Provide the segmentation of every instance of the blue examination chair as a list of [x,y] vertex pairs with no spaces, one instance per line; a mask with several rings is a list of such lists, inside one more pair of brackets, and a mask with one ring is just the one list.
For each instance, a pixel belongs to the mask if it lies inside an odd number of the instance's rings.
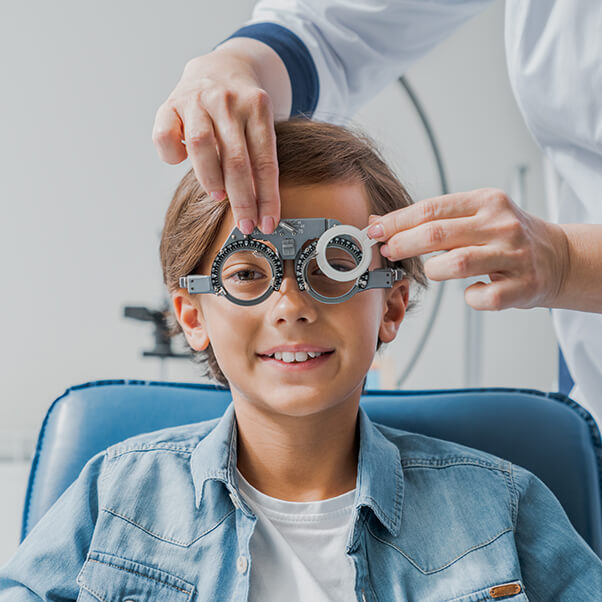
[[[602,450],[599,430],[588,412],[565,395],[528,390],[484,388],[430,391],[366,391],[362,398],[361,404],[373,421],[402,429],[456,442],[494,454],[526,468],[543,480],[559,499],[576,529],[598,555],[602,558]],[[127,380],[112,380],[87,383],[71,387],[52,404],[43,423],[32,465],[23,513],[22,539],[76,477],[89,458],[110,445],[135,435],[172,426],[220,417],[231,399],[228,391],[211,385]]]

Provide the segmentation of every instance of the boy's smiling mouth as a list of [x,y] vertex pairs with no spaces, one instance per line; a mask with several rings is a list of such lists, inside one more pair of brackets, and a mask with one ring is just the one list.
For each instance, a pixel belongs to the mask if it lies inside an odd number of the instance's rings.
[[261,360],[288,368],[313,367],[323,363],[334,353],[334,349],[314,345],[302,344],[294,344],[277,346],[257,354]]

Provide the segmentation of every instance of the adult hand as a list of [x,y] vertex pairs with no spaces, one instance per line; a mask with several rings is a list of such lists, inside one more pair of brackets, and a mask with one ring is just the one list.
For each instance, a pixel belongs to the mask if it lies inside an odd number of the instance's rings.
[[266,45],[251,39],[235,38],[228,41],[209,54],[193,59],[186,64],[183,75],[173,91],[157,111],[153,131],[153,141],[161,158],[168,163],[176,164],[189,157],[196,176],[204,190],[219,200],[227,196],[231,204],[235,222],[244,234],[249,234],[257,223],[265,233],[271,233],[279,221],[280,205],[274,124],[275,114],[286,114],[290,109],[290,84],[285,66],[275,52]]
[[520,209],[503,191],[495,189],[481,189],[468,192],[449,194],[420,201],[410,206],[379,217],[371,217],[371,227],[368,233],[371,237],[386,244],[381,247],[381,253],[393,261],[438,251],[448,251],[429,257],[425,263],[426,276],[436,281],[477,276],[487,274],[492,282],[476,282],[465,290],[465,301],[477,310],[498,310],[511,307],[528,308],[539,306],[550,307],[554,306],[566,280],[569,268],[568,241],[561,226],[546,222]]

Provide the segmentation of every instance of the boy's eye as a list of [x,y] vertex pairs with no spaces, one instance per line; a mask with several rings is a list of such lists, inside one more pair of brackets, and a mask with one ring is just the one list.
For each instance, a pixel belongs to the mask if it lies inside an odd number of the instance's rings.
[[228,270],[223,275],[223,279],[227,279],[235,282],[236,283],[245,283],[265,279],[267,276],[262,269],[255,266],[230,266]]
[[265,275],[257,271],[251,270],[241,270],[234,273],[231,277],[237,280],[242,281],[246,281],[257,280],[265,277]]

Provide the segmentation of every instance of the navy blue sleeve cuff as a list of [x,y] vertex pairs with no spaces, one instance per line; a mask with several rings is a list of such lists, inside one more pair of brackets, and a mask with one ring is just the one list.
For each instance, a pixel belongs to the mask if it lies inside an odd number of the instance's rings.
[[268,45],[278,54],[286,66],[292,87],[292,96],[291,117],[301,114],[307,117],[311,117],[318,103],[319,91],[319,80],[314,61],[305,44],[298,36],[288,29],[278,24],[267,22],[248,25],[239,29],[228,38],[243,37],[255,39]]

